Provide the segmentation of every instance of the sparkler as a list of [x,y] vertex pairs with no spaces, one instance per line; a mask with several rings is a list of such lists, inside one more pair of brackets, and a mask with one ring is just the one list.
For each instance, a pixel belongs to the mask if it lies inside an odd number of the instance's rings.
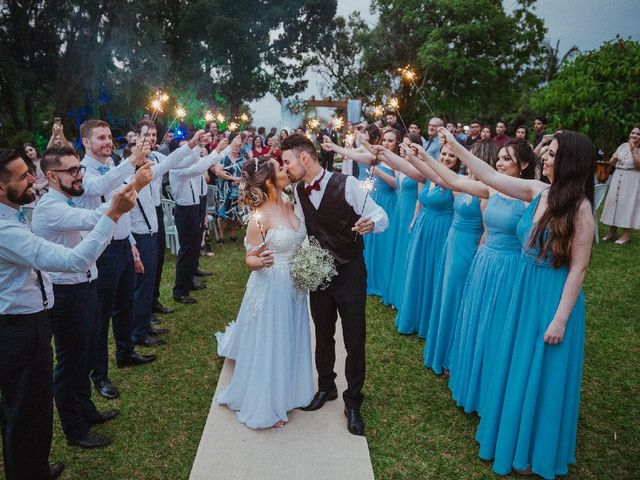
[[221,113],[218,113],[216,116],[216,121],[219,123],[224,123],[225,121],[225,115]]
[[207,111],[204,116],[205,122],[209,123],[210,122],[214,121],[215,118],[212,112],[211,111]]
[[430,106],[426,98],[419,87],[417,86],[416,82],[417,74],[410,65],[405,66],[407,67],[397,69],[400,73],[402,79],[408,82],[411,82],[416,89],[417,93],[419,93],[422,99],[425,103],[431,113],[434,117],[436,116],[434,112]]
[[401,122],[405,129],[405,131],[408,131],[407,127],[400,113],[399,108],[399,101],[396,97],[392,97],[389,101],[388,105],[389,109],[390,109],[394,110],[400,119]]
[[252,215],[253,218],[256,222],[259,228],[262,239],[264,244],[266,245],[266,236],[263,229],[261,222],[262,221],[263,217],[262,213],[258,211],[254,211]]
[[182,122],[183,121],[187,114],[187,113],[184,107],[180,106],[177,106],[175,110],[175,117],[179,118]]
[[243,122],[245,122],[249,121],[249,117],[246,113],[242,113],[240,116],[240,120]]
[[235,122],[230,122],[228,126],[229,131],[232,132],[237,131],[239,127],[237,123]]
[[344,119],[341,117],[335,117],[332,119],[332,123],[335,129],[339,131],[340,130],[341,130],[344,125]]
[[[361,218],[364,212],[370,193],[374,190],[375,182],[373,176],[377,165],[374,165],[371,170],[369,176],[364,180],[360,182],[360,186],[366,193],[365,199],[363,203],[362,209],[360,213]],[[359,234],[357,231],[354,239],[354,243],[357,241]]]
[[348,148],[352,148],[354,144],[355,139],[355,135],[352,133],[347,133],[345,136],[345,146]]
[[[154,123],[159,113],[163,113],[163,104],[169,100],[169,96],[158,89],[151,98],[150,101],[150,108],[153,112],[149,122]],[[149,129],[145,129],[143,136],[143,145],[147,138],[149,133]]]
[[384,106],[380,105],[374,105],[371,109],[371,114],[372,114],[374,118],[378,118],[379,119],[383,117],[385,111]]
[[311,118],[307,124],[307,127],[312,131],[317,129],[320,125],[320,121],[316,118]]

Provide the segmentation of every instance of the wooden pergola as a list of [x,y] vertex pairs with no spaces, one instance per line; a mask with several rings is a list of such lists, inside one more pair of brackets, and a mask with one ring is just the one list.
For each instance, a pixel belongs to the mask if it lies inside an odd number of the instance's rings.
[[316,100],[315,96],[311,96],[308,100],[305,100],[305,104],[311,107],[319,107],[338,108],[347,109],[348,102],[348,98],[334,100],[330,97],[320,100]]

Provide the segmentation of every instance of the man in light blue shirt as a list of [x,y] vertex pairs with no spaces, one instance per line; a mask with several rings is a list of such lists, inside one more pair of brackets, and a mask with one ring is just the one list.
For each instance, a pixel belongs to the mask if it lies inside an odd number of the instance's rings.
[[428,127],[428,137],[426,140],[426,145],[425,149],[428,154],[435,160],[439,160],[440,156],[441,146],[439,138],[437,134],[437,129],[445,124],[444,123],[443,120],[437,117],[434,117],[429,120]]
[[7,480],[31,478],[57,478],[65,467],[60,464],[49,465],[48,458],[51,444],[53,418],[51,329],[50,308],[55,306],[53,291],[47,271],[86,273],[114,235],[117,222],[135,203],[135,191],[132,186],[116,194],[106,214],[99,219],[94,229],[77,245],[72,249],[48,241],[33,234],[20,207],[33,201],[35,196],[32,187],[36,179],[30,174],[26,164],[17,152],[12,151],[0,156],[0,287],[0,385],[2,428],[4,456],[4,469]]
[[[106,398],[115,398],[120,394],[108,377],[108,331],[111,318],[116,349],[116,362],[119,368],[148,363],[155,360],[155,355],[141,355],[135,351],[131,338],[133,315],[133,294],[135,274],[134,260],[139,256],[131,230],[131,216],[127,213],[119,220],[114,238],[97,261],[99,276],[97,282],[99,305],[98,311],[99,318],[95,337],[94,350],[90,356],[93,360],[91,379],[99,393]],[[115,169],[105,166],[112,152],[113,144],[110,127],[106,122],[99,120],[87,120],[80,126],[80,135],[86,152],[81,164],[87,167],[83,181],[84,194],[76,199],[79,207],[94,209],[110,200],[116,191],[124,187],[124,182],[129,179],[137,167],[145,164],[148,151],[148,143],[145,152],[125,160]]]

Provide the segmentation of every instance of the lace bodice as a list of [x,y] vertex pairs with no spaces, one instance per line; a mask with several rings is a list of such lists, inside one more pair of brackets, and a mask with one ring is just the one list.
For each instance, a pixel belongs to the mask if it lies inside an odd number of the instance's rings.
[[[289,227],[281,225],[271,229],[267,232],[265,238],[267,247],[274,252],[275,263],[288,262],[291,257],[295,252],[297,248],[306,236],[306,229],[303,221],[301,222],[299,230],[295,230]],[[249,250],[257,247],[247,243],[245,237],[245,248]]]

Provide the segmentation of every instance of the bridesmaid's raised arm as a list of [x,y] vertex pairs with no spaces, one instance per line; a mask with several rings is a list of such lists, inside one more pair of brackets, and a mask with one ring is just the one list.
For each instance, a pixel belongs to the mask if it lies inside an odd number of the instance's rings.
[[446,128],[440,127],[438,133],[443,144],[447,144],[458,157],[474,174],[478,179],[486,185],[513,198],[517,198],[530,203],[542,190],[549,186],[545,183],[535,180],[523,179],[500,174],[490,166],[480,159],[476,157],[457,141],[453,136]]

